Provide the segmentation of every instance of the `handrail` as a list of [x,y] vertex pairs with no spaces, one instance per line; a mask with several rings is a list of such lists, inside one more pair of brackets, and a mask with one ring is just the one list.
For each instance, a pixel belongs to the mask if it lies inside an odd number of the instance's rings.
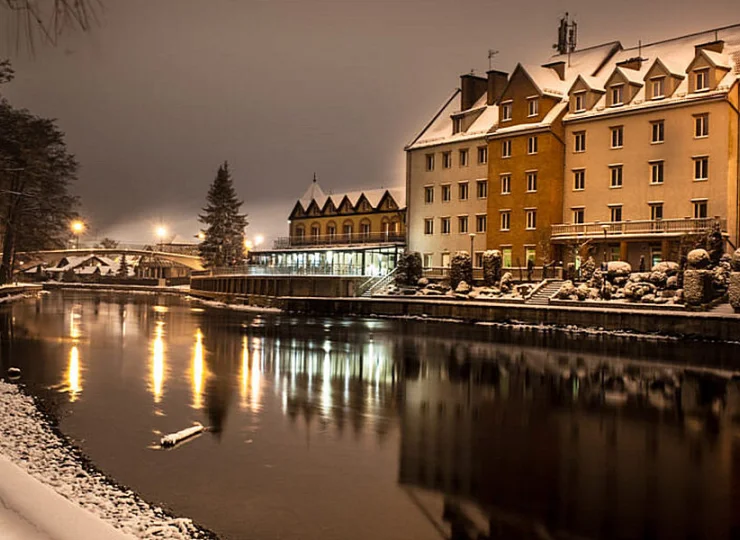
[[274,242],[274,249],[282,249],[294,247],[299,247],[345,245],[376,243],[401,243],[405,242],[405,234],[397,232],[376,232],[364,233],[361,232],[357,233],[351,233],[328,235],[306,235],[302,236],[298,235],[277,238]]
[[636,234],[658,234],[699,233],[708,231],[717,223],[723,232],[727,232],[727,219],[718,217],[710,218],[678,218],[651,220],[640,220],[611,222],[592,222],[576,224],[552,224],[551,238],[555,239],[559,237],[571,236],[589,238],[597,238],[605,236]]

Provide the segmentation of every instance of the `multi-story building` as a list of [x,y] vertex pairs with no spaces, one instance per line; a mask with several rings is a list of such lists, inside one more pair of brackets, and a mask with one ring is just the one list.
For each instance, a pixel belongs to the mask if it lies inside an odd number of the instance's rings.
[[569,110],[565,117],[565,179],[562,223],[553,222],[552,239],[555,244],[582,244],[588,241],[595,245],[598,258],[627,260],[635,265],[643,258],[649,264],[664,259],[676,260],[681,238],[690,233],[704,233],[718,222],[733,247],[738,243],[738,137],[740,58],[740,24],[621,51],[595,74],[581,74],[569,89]]
[[489,148],[484,137],[497,120],[498,110],[496,102],[507,81],[507,74],[491,70],[485,78],[470,73],[461,77],[461,89],[455,91],[427,125],[405,149],[407,158],[407,199],[409,203],[408,223],[409,231],[408,244],[410,250],[422,253],[424,267],[449,267],[451,255],[458,251],[472,251],[475,255],[474,264],[481,267],[482,253],[486,249],[488,226],[487,201],[490,187],[488,177]]
[[273,249],[253,252],[252,259],[259,264],[292,272],[362,275],[385,275],[395,267],[399,251],[403,249],[406,237],[406,208],[404,188],[376,189],[326,195],[315,178],[304,194],[296,203],[289,217],[289,236],[277,239]]

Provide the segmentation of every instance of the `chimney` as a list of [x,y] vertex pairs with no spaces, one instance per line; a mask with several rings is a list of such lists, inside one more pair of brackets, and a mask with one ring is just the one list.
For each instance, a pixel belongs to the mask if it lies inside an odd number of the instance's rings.
[[504,72],[495,70],[489,70],[487,73],[488,78],[487,85],[487,105],[491,106],[497,102],[501,97],[508,80],[508,74]]
[[617,66],[627,69],[638,70],[642,69],[642,64],[646,59],[642,58],[641,56],[637,56],[617,63]]
[[544,64],[542,67],[551,69],[555,71],[561,81],[565,80],[565,69],[566,65],[565,61],[558,61],[547,64]]
[[725,42],[722,40],[714,40],[714,41],[701,44],[695,46],[695,52],[697,53],[701,50],[706,50],[721,53],[723,52]]
[[470,74],[461,75],[461,110],[466,110],[471,108],[481,96],[485,94],[487,87],[487,80],[470,72]]

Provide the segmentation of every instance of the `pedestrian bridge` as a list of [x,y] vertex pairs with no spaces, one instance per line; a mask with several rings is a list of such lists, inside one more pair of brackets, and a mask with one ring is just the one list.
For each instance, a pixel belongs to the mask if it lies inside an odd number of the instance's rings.
[[203,271],[204,267],[199,256],[190,254],[144,249],[121,247],[115,248],[78,248],[54,250],[21,252],[17,253],[16,257],[22,260],[35,261],[50,262],[58,260],[64,257],[74,257],[96,255],[111,257],[124,255],[129,256],[139,256],[156,257],[163,260],[179,263],[195,271]]

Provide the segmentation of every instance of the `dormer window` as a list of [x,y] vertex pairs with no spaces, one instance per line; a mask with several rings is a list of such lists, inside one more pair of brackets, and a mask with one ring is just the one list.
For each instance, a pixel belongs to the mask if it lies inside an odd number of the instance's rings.
[[709,89],[709,69],[702,69],[694,71],[695,85],[695,92],[704,91]]
[[460,117],[457,117],[453,118],[453,134],[461,133],[462,129],[462,118]]
[[624,84],[619,84],[611,86],[610,91],[610,106],[618,106],[623,105],[624,88]]
[[665,77],[658,77],[651,79],[650,84],[651,95],[651,99],[660,99],[665,97]]
[[501,117],[502,121],[508,121],[512,120],[512,101],[501,104]]
[[586,108],[586,92],[579,92],[574,94],[574,112],[578,113],[581,112],[585,112]]
[[536,117],[539,113],[539,98],[532,98],[528,100],[528,117]]

